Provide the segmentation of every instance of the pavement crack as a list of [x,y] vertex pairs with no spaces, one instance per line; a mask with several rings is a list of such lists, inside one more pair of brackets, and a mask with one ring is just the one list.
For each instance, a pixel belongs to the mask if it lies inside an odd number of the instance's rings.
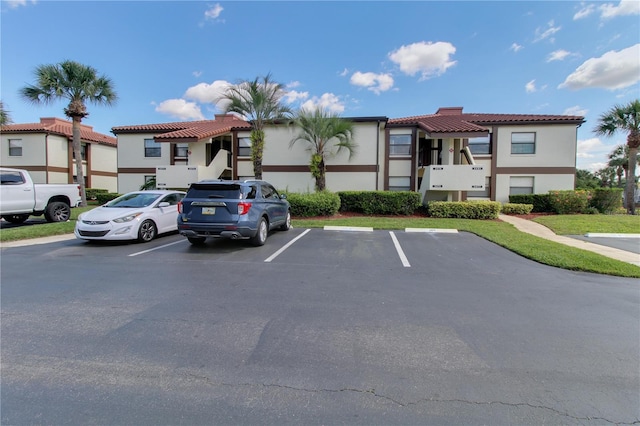
[[205,376],[189,374],[192,378],[203,380],[212,386],[248,387],[280,388],[295,391],[314,393],[335,393],[350,392],[370,395],[390,402],[400,407],[414,406],[427,403],[455,403],[482,406],[499,405],[516,408],[525,407],[542,410],[546,410],[554,413],[560,416],[569,418],[578,421],[586,421],[605,422],[609,424],[625,426],[628,425],[640,425],[640,419],[629,422],[615,421],[601,417],[591,416],[578,416],[550,407],[542,405],[536,405],[524,402],[517,403],[513,403],[501,401],[474,401],[462,399],[447,399],[425,398],[414,401],[403,402],[399,400],[377,392],[375,388],[367,389],[350,388],[328,389],[313,389],[279,384],[259,383],[235,383],[215,382]]

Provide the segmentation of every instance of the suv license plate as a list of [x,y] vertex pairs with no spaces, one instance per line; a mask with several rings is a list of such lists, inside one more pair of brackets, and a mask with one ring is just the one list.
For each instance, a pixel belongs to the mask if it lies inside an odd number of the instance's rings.
[[202,207],[202,214],[205,215],[214,215],[216,210],[216,208],[214,207]]

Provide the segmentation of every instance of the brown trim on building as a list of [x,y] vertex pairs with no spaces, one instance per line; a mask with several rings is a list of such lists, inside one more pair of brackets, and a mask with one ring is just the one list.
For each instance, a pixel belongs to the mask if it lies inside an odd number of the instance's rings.
[[73,145],[72,140],[68,140],[68,159],[67,164],[69,165],[67,170],[68,178],[68,183],[73,183],[73,177],[75,165],[73,157]]
[[231,151],[232,158],[231,162],[232,172],[232,179],[237,180],[238,178],[238,162],[237,149],[236,149],[238,141],[238,132],[234,130],[231,133],[232,153]]
[[[376,165],[327,165],[327,173],[336,173],[340,172],[344,173],[355,172],[367,172],[374,173],[378,170]],[[309,165],[263,165],[263,172],[270,172],[309,173]]]
[[86,143],[85,146],[86,168],[86,187],[88,188],[92,188],[92,177],[93,173],[91,165],[92,165],[91,156],[91,143]]
[[418,145],[418,133],[417,128],[413,128],[411,136],[411,165],[410,180],[411,184],[410,188],[415,191],[417,186],[416,171],[417,167]]
[[92,170],[91,175],[96,176],[110,177],[114,177],[117,178],[118,174],[115,172],[110,172],[102,171]]
[[169,142],[170,156],[169,154],[170,160],[170,164],[171,166],[175,165],[175,149],[176,143],[171,142],[170,144]]
[[385,139],[384,143],[385,149],[384,148],[385,155],[384,162],[385,166],[384,171],[384,175],[383,190],[389,190],[389,163],[390,159],[389,155],[390,133],[390,129],[385,127]]
[[575,174],[575,168],[571,167],[498,167],[494,172],[495,175],[499,174],[502,175],[526,175],[535,174],[539,175],[558,174]]
[[498,127],[493,125],[492,132],[490,137],[491,151],[491,165],[490,188],[490,200],[496,201],[496,188],[497,182],[496,171],[497,167],[498,147]]
[[68,168],[51,166],[37,166],[21,165],[15,167],[26,170],[32,172],[47,172],[64,173],[68,173]]
[[118,168],[118,173],[127,174],[154,174],[155,176],[156,170],[157,169],[153,168]]
[[[44,137],[45,157],[45,167],[48,167],[49,161],[48,138],[49,134],[45,133]],[[45,175],[45,183],[48,184],[49,182],[49,175],[47,172]]]

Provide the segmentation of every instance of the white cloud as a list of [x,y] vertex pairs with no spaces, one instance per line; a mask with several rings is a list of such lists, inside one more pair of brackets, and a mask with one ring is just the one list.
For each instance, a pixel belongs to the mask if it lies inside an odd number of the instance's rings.
[[634,15],[640,15],[640,2],[637,0],[621,0],[617,6],[613,4],[608,3],[600,6],[599,9],[601,13],[601,17],[604,19],[608,19],[619,16]]
[[326,93],[319,97],[314,97],[308,100],[301,105],[301,108],[310,111],[312,111],[321,107],[327,111],[339,114],[343,112],[345,108],[344,104],[340,100],[337,96],[332,93]]
[[192,75],[197,78],[201,76],[204,73],[201,71],[195,71],[191,73],[193,74]]
[[419,42],[404,46],[388,54],[389,58],[395,63],[399,65],[402,72],[412,76],[419,72],[422,74],[420,80],[424,80],[434,76],[438,76],[444,73],[450,67],[456,64],[456,61],[451,60],[451,56],[456,52],[456,48],[450,43],[446,42]]
[[218,99],[222,96],[226,89],[231,85],[229,82],[222,80],[216,80],[210,84],[204,83],[200,83],[194,86],[188,88],[184,95],[184,98],[197,101],[201,103],[216,103]]
[[557,33],[562,28],[559,26],[555,27],[553,19],[548,23],[547,28],[542,27],[538,27],[535,31],[535,37],[533,41],[534,43],[545,39],[549,39],[549,41],[554,42],[553,34]]
[[598,137],[584,140],[578,140],[577,145],[577,158],[595,158],[600,156],[605,155],[610,151],[609,147],[603,143]]
[[604,88],[609,90],[613,90],[625,88],[637,83],[640,79],[640,43],[619,51],[610,51],[598,58],[590,58],[582,64],[572,73],[565,80],[558,88],[565,88],[576,90],[593,87]]
[[338,74],[343,77],[347,76],[349,72],[348,68],[344,68],[343,71],[342,71]]
[[287,91],[285,95],[284,96],[284,101],[289,104],[293,103],[297,101],[301,101],[306,99],[310,96],[308,92],[300,92],[293,90],[290,91]]
[[525,85],[525,89],[527,93],[531,93],[536,92],[535,79],[530,81]]
[[582,2],[582,9],[575,13],[573,17],[573,20],[577,20],[585,18],[590,15],[595,11],[595,5],[593,4],[586,5]]
[[36,4],[38,0],[3,0],[8,4],[9,8],[14,9],[19,7],[26,6],[30,3],[31,4]]
[[286,86],[286,88],[291,89],[296,88],[302,85],[301,84],[299,81],[295,81],[288,83]]
[[162,102],[154,109],[158,112],[172,116],[182,120],[203,120],[205,118],[197,104],[193,102],[188,102],[183,99],[170,99]]
[[393,87],[394,83],[393,77],[389,74],[377,74],[370,72],[363,73],[358,71],[353,74],[350,79],[350,83],[356,86],[364,87],[378,95],[382,92],[389,90]]
[[519,51],[524,48],[523,47],[523,46],[518,44],[514,42],[509,49],[517,53]]
[[584,117],[587,115],[588,111],[587,109],[581,107],[576,105],[568,108],[563,111],[563,115],[583,116]]
[[204,16],[205,14],[205,19],[210,20],[214,20],[218,18],[224,9],[218,2],[214,6],[209,9],[205,11]]
[[564,60],[567,56],[572,55],[570,54],[572,53],[562,49],[560,49],[550,53],[547,58],[546,62],[559,61],[560,61]]

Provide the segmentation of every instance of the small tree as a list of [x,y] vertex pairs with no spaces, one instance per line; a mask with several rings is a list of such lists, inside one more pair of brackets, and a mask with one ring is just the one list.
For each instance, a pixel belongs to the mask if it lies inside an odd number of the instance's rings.
[[345,149],[349,152],[350,160],[355,152],[356,146],[353,141],[354,128],[353,123],[323,109],[319,108],[313,111],[303,109],[299,111],[294,121],[300,132],[290,143],[291,148],[297,141],[303,141],[309,144],[308,149],[311,153],[310,170],[316,182],[316,191],[322,191],[326,189],[326,159],[334,156]]
[[72,144],[76,165],[76,174],[78,183],[80,187],[82,200],[81,205],[86,207],[86,192],[81,155],[81,121],[88,115],[86,103],[92,103],[98,105],[111,105],[116,102],[117,96],[111,80],[105,76],[98,76],[97,70],[93,68],[74,61],[67,60],[58,64],[52,65],[40,65],[35,70],[36,84],[28,85],[21,89],[20,93],[25,100],[35,104],[49,104],[62,99],[70,101],[64,111],[65,115],[72,119]]
[[284,86],[273,81],[269,73],[265,77],[257,78],[252,81],[244,81],[229,87],[216,103],[222,101],[228,103],[224,108],[225,113],[232,112],[242,115],[250,122],[252,129],[250,134],[252,158],[255,178],[262,179],[262,164],[265,140],[264,128],[267,122],[282,119],[288,119],[291,114],[290,109],[280,103],[285,94]]
[[635,173],[636,169],[638,148],[640,147],[640,99],[637,99],[626,105],[616,105],[607,112],[600,116],[594,132],[599,135],[611,136],[619,131],[627,133],[627,144],[629,153],[628,162],[628,177],[625,189],[625,201],[628,214],[635,214]]
[[597,188],[600,186],[600,182],[596,176],[590,171],[581,169],[576,169],[576,180],[575,189],[588,189]]

